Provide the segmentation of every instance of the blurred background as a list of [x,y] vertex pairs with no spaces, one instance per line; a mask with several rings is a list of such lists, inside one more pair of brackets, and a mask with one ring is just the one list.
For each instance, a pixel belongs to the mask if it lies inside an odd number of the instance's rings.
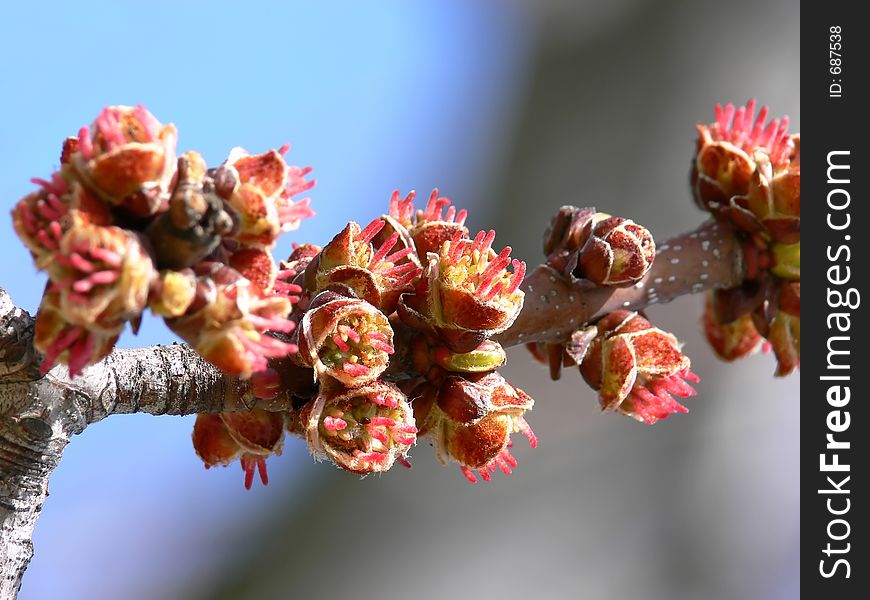
[[[0,203],[6,211],[32,188],[29,177],[46,177],[57,166],[61,142],[108,104],[142,104],[180,129],[180,150],[197,149],[215,166],[235,144],[256,152],[291,142],[290,162],[313,166],[318,183],[311,194],[318,216],[282,241],[276,254],[286,255],[292,241],[324,243],[349,219],[365,222],[383,212],[392,189],[428,191],[433,187],[471,211],[471,228],[492,227],[530,264],[540,261],[540,236],[552,212],[562,204],[590,205],[645,223],[659,240],[693,227],[704,218],[691,202],[686,182],[697,122],[712,120],[714,102],[742,102],[754,96],[800,126],[799,13],[796,2],[578,1],[264,2],[196,2],[14,3],[4,7],[0,53],[4,92],[0,97]],[[413,467],[362,480],[324,464],[315,466],[300,440],[287,440],[283,456],[269,461],[271,484],[245,492],[239,468],[205,471],[191,446],[192,417],[113,416],[73,440],[56,472],[35,534],[35,557],[25,577],[20,598],[169,599],[314,597],[691,598],[790,598],[798,596],[799,375],[775,381],[773,357],[760,355],[730,366],[715,359],[700,334],[701,299],[694,296],[648,311],[656,324],[679,335],[702,381],[688,413],[649,427],[598,410],[595,395],[573,371],[554,384],[521,348],[512,350],[505,375],[537,400],[530,421],[541,441],[537,450],[515,446],[520,466],[510,477],[471,487],[455,466],[440,467],[426,442],[412,452]],[[35,312],[44,282],[6,219],[0,219],[0,282],[19,305]],[[121,344],[130,347],[174,341],[161,323],[150,319],[137,337],[125,333]]]

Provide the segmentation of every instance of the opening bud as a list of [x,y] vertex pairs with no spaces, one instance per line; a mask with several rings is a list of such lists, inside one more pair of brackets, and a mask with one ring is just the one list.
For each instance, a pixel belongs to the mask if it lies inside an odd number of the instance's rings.
[[403,460],[411,446],[416,442],[417,429],[411,409],[404,394],[394,385],[381,381],[374,381],[357,388],[347,389],[342,387],[322,388],[318,396],[303,409],[302,418],[306,428],[305,435],[312,453],[319,458],[328,458],[341,468],[361,475],[386,471],[398,460]]
[[626,285],[640,280],[652,266],[655,256],[655,245],[652,236],[648,230],[628,219],[597,213],[591,235],[579,254],[579,270],[584,277],[599,285]]
[[675,412],[688,412],[686,408],[672,397],[690,397],[696,393],[684,380],[699,381],[690,370],[690,361],[680,350],[680,344],[674,336],[654,327],[644,318],[634,312],[619,310],[606,316],[598,322],[598,337],[591,343],[588,353],[580,366],[580,372],[591,387],[599,392],[599,399],[602,410],[616,411],[651,425]]
[[314,298],[309,309],[302,318],[298,335],[299,358],[306,366],[313,367],[318,376],[328,375],[350,388],[358,387],[377,379],[386,368],[393,353],[393,331],[386,316],[379,310],[364,300],[346,297],[326,290]]

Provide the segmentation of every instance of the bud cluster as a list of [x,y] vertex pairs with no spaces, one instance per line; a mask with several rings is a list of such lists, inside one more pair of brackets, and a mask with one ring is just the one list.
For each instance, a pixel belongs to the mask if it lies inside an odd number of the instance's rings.
[[745,107],[717,106],[715,123],[698,125],[699,139],[690,177],[693,194],[698,205],[719,220],[733,226],[742,240],[745,274],[742,284],[734,288],[710,292],[705,306],[704,331],[713,348],[722,359],[733,360],[750,354],[761,348],[772,347],[778,362],[776,375],[785,376],[799,366],[800,356],[800,134],[788,134],[788,118],[774,119],[766,123],[768,112],[765,106],[755,116],[755,103],[752,99]]
[[304,179],[309,170],[287,165],[283,158],[286,148],[252,156],[237,147],[219,168],[209,170],[199,154],[191,151],[176,157],[177,132],[173,125],[163,125],[141,105],[136,107],[112,106],[103,109],[94,122],[63,142],[60,168],[48,180],[34,179],[39,189],[18,202],[12,212],[14,230],[30,250],[37,268],[47,271],[49,279],[37,318],[35,345],[44,355],[43,372],[59,362],[68,365],[71,376],[109,354],[127,322],[135,332],[146,306],[165,319],[168,326],[224,372],[245,377],[266,368],[266,358],[285,356],[293,347],[266,332],[290,332],[294,324],[288,319],[298,287],[281,281],[270,252],[279,234],[297,228],[301,219],[312,215],[307,199],[294,202],[293,197],[314,185]]
[[[532,406],[532,399],[506,382],[495,370],[505,362],[504,350],[489,337],[510,327],[522,307],[523,293],[519,288],[526,264],[510,258],[510,247],[497,253],[492,247],[496,232],[481,232],[472,239],[465,225],[466,211],[458,211],[434,190],[424,210],[414,210],[414,192],[403,198],[395,191],[388,213],[363,227],[352,221],[317,254],[309,252],[294,282],[301,287],[293,319],[299,324],[291,339],[299,348],[291,357],[299,366],[310,368],[318,389],[290,419],[290,430],[304,437],[316,458],[327,458],[343,469],[360,474],[386,471],[396,462],[407,465],[407,453],[419,435],[429,435],[437,445],[441,460],[456,459],[469,480],[476,481],[474,469],[485,479],[500,465],[507,473],[516,462],[508,449],[512,432],[531,432],[522,415]],[[391,383],[390,363],[395,353],[395,337],[401,334],[411,351],[399,359],[420,376]]]

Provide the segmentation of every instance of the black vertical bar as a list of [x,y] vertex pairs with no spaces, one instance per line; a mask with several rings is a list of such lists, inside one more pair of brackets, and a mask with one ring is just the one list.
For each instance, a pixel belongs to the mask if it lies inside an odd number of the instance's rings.
[[870,64],[867,40],[870,35],[870,23],[858,15],[862,3],[842,1],[803,2],[801,19],[802,155],[802,195],[804,199],[802,214],[802,278],[807,285],[802,286],[801,497],[801,588],[806,598],[867,598],[870,575],[867,548],[870,538],[866,529],[867,495],[857,490],[870,488],[866,463],[868,432],[867,387],[861,376],[869,371],[866,323],[864,302],[870,302],[866,282],[870,275],[870,224],[868,186],[870,175],[867,117],[869,106],[866,81]]

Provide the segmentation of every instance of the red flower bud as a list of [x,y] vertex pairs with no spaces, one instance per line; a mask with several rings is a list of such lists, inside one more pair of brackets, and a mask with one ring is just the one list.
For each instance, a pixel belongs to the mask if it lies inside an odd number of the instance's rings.
[[481,478],[487,481],[498,466],[506,475],[511,473],[517,462],[509,451],[511,433],[520,432],[527,436],[532,447],[537,446],[537,439],[522,415],[533,407],[534,401],[521,390],[512,386],[499,374],[493,371],[485,374],[453,375],[446,377],[440,386],[435,404],[430,410],[424,426],[428,433],[434,438],[439,459],[445,463],[452,459],[458,462],[463,473],[472,484],[477,482],[476,470]]
[[51,281],[50,289],[59,293],[59,305],[67,320],[80,325],[115,330],[118,323],[137,318],[146,306],[150,285],[157,275],[152,260],[136,233],[116,227],[105,227],[81,223],[71,229],[62,237],[49,270]]
[[402,235],[396,231],[376,245],[372,243],[388,223],[382,219],[375,219],[363,230],[353,220],[328,244],[324,247],[320,255],[313,286],[318,292],[336,284],[348,287],[358,296],[388,314],[394,311],[400,294],[411,289],[412,283],[422,272],[415,258],[411,260],[414,250],[411,245],[398,248]]
[[[478,346],[485,339],[505,330],[512,324],[522,307],[524,294],[519,288],[525,273],[525,262],[510,259],[510,246],[497,255],[491,248],[495,235],[494,230],[487,233],[481,231],[474,240],[454,238],[443,245],[439,254],[429,253],[426,271],[414,298],[402,298],[400,302],[400,316],[411,321],[422,319],[435,328],[453,351],[466,352]],[[506,267],[512,264],[514,272],[509,272]]]
[[377,379],[386,368],[393,353],[393,331],[386,316],[371,304],[356,298],[349,298],[326,290],[314,298],[310,307],[301,320],[298,335],[299,358],[306,366],[313,367],[319,376],[328,375],[350,388],[357,387]]
[[622,310],[606,315],[598,324],[599,336],[591,344],[588,353],[580,366],[580,371],[586,381],[598,392],[602,410],[615,410],[650,425],[674,412],[687,412],[686,408],[673,399],[672,395],[682,398],[694,395],[695,391],[682,380],[698,381],[697,377],[689,370],[690,360],[680,352],[680,345],[674,336],[654,327],[644,318],[633,312]]
[[137,217],[148,217],[163,209],[169,196],[170,185],[176,172],[175,148],[177,133],[173,125],[163,125],[141,105],[136,107],[114,106],[105,108],[90,127],[80,129],[75,151],[69,159],[82,179],[105,201],[121,208]]
[[787,162],[793,151],[794,143],[787,132],[788,118],[771,120],[765,127],[768,111],[764,106],[755,118],[755,100],[750,100],[745,107],[736,108],[730,103],[723,109],[720,105],[716,105],[716,122],[710,125],[698,125],[699,137],[696,155],[692,166],[691,185],[696,200],[700,207],[715,214],[730,206],[732,197],[747,195],[757,165],[753,158],[755,150],[761,150],[775,167]]
[[268,331],[288,333],[294,328],[294,323],[286,318],[292,307],[288,298],[276,296],[261,296],[251,282],[233,269],[219,263],[202,263],[195,268],[198,276],[195,298],[184,315],[166,320],[167,326],[190,344],[204,357],[226,373],[247,378],[254,372],[267,368],[267,358],[282,357],[296,350],[294,346],[269,335]]
[[301,416],[310,450],[318,458],[329,458],[338,466],[351,472],[363,475],[370,473],[387,471],[397,459],[403,460],[409,449],[416,441],[417,430],[412,412],[405,396],[397,387],[382,381],[374,381],[354,389],[323,387],[316,398],[303,408]]
[[93,325],[86,326],[69,321],[60,305],[60,294],[47,290],[42,299],[37,316],[34,337],[34,346],[45,355],[39,369],[43,373],[47,373],[56,363],[67,364],[69,368],[69,374],[73,377],[81,373],[85,366],[96,363],[108,356],[118,339],[124,322],[108,323],[101,323],[99,328]]
[[280,455],[286,418],[284,414],[255,409],[250,411],[214,414],[197,414],[192,437],[195,450],[207,469],[214,466],[226,466],[238,458],[245,473],[245,488],[250,489],[253,481],[254,471],[258,470],[262,483],[267,486],[268,482],[265,460],[270,455]]
[[655,245],[652,236],[647,229],[630,220],[619,217],[613,217],[599,212],[595,217],[595,223],[591,235],[579,254],[579,270],[584,277],[599,285],[625,285],[640,280],[652,266],[655,255]]
[[237,221],[238,229],[234,236],[241,244],[271,247],[281,233],[298,228],[300,221],[313,215],[308,198],[293,203],[292,196],[313,187],[314,182],[306,182],[303,177],[311,170],[288,166],[279,150],[272,150],[259,155],[251,155],[240,148],[234,148],[227,160],[215,173],[215,188],[218,194],[226,199]]

